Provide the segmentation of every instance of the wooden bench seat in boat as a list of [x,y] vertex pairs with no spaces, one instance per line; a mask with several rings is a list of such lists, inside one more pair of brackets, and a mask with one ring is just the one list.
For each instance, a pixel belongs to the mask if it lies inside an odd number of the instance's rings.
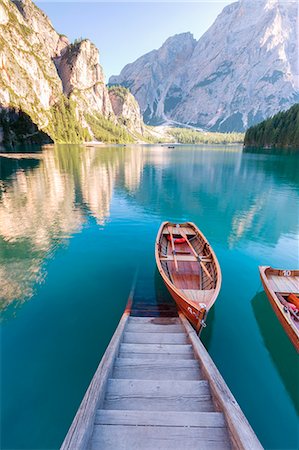
[[182,289],[182,291],[187,297],[196,302],[201,303],[205,303],[208,307],[210,301],[213,297],[215,290],[216,289],[204,290],[186,289]]
[[[180,227],[180,230],[184,232],[188,237],[192,239],[192,236],[196,236],[193,230],[188,227]],[[174,235],[176,235],[180,234],[176,227],[172,227],[171,230]],[[169,231],[166,229],[163,230],[163,235],[169,235]]]
[[[191,255],[184,255],[176,254],[176,259],[177,261],[192,262],[198,262],[198,260],[195,256]],[[174,256],[167,254],[169,255],[165,255],[161,256],[160,260],[163,261],[174,261]],[[211,262],[211,259],[208,259],[202,258],[202,261],[208,263],[206,262]]]
[[299,278],[298,276],[290,277],[284,277],[276,275],[268,275],[268,280],[274,292],[299,293]]

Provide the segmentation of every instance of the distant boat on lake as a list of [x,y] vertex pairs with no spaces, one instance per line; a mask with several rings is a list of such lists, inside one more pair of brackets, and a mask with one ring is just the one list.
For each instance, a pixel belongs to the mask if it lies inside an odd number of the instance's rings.
[[205,324],[205,319],[208,312],[211,308],[216,300],[220,290],[221,284],[221,270],[215,254],[205,237],[197,227],[191,222],[176,224],[169,222],[163,222],[158,232],[156,242],[155,253],[157,266],[168,290],[178,306],[191,323],[198,333]]
[[269,266],[260,266],[259,269],[263,286],[270,302],[277,316],[288,336],[298,352],[299,352],[299,270],[284,270],[274,269]]

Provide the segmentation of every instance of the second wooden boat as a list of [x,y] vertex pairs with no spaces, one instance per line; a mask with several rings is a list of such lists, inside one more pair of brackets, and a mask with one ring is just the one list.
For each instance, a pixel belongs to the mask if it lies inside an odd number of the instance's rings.
[[260,266],[259,269],[263,286],[269,300],[280,322],[297,351],[299,353],[299,274],[299,270],[285,270],[275,269],[269,266]]
[[216,300],[221,286],[221,270],[215,254],[205,237],[197,227],[191,222],[176,224],[169,222],[163,222],[158,232],[156,242],[155,253],[157,266],[168,290],[181,310],[196,330],[198,333],[204,325],[205,327],[205,319],[208,312],[211,308]]

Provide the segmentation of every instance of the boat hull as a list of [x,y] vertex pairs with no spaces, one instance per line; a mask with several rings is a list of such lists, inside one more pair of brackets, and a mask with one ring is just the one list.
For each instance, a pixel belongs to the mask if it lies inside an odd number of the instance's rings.
[[167,283],[165,283],[167,289],[178,307],[189,321],[198,333],[200,329],[202,324],[205,319],[207,313],[205,308],[196,308],[196,306],[185,300],[182,296],[178,295],[176,291]]
[[[165,267],[163,269],[161,262],[165,259],[163,258],[169,256],[173,253],[169,251],[161,255],[161,237],[167,226],[175,226],[169,222],[163,222],[158,233],[156,243],[156,247],[155,251],[157,267],[170,294],[179,308],[198,333],[204,325],[204,323],[207,313],[214,303],[218,295],[221,284],[221,273],[219,264],[216,257],[207,240],[196,226],[189,222],[182,224],[178,224],[182,227],[189,227],[196,233],[203,243],[207,245],[209,249],[209,255],[213,264],[213,273],[218,281],[213,280],[214,284],[213,289],[207,290],[196,288],[203,293],[202,300],[195,301],[195,299],[189,298],[185,291],[189,291],[195,292],[194,287],[186,286],[187,289],[181,289],[173,282],[169,278],[166,274]],[[175,271],[172,267],[173,273],[173,278],[175,279],[180,271]],[[200,263],[195,259],[192,264],[198,265]],[[179,260],[179,268],[182,261]],[[184,246],[179,248],[187,249]],[[193,279],[197,279],[195,275]],[[190,281],[186,281],[186,283],[190,283]],[[205,297],[205,292],[208,295]],[[191,255],[192,257],[192,251],[190,251]],[[186,253],[184,250],[182,253]],[[208,302],[205,301],[207,298]]]
[[275,293],[271,288],[268,281],[266,274],[266,270],[271,268],[269,267],[259,266],[260,275],[264,290],[273,309],[278,319],[285,331],[298,353],[299,351],[299,336],[294,327],[290,325],[288,318],[280,302]]

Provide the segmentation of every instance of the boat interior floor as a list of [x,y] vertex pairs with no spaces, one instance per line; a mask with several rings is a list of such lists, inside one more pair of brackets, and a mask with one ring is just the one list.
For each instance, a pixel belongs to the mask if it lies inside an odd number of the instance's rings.
[[[193,289],[197,290],[201,289],[201,278],[202,276],[201,269],[197,261],[178,261],[178,272],[176,269],[175,264],[173,260],[167,262],[169,273],[171,274],[172,280],[175,286],[179,289]],[[186,252],[190,251],[188,244],[184,243],[179,245],[179,251]],[[167,255],[172,256],[172,248],[170,242],[167,247]],[[191,251],[189,256],[192,256]]]

